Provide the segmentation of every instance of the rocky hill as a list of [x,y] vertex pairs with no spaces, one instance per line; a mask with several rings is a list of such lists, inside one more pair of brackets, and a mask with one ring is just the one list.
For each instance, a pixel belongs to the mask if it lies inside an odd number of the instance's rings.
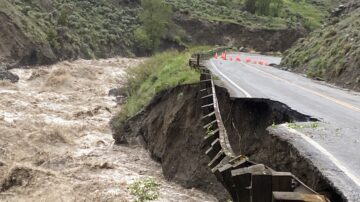
[[360,2],[352,2],[335,10],[327,25],[324,27],[314,32],[307,38],[299,40],[293,48],[286,52],[282,65],[287,67],[288,69],[304,73],[311,77],[330,82],[342,87],[344,87],[358,91],[360,90],[360,6]]
[[[140,24],[138,15],[141,10],[140,1],[118,0],[100,0],[96,1],[80,0],[69,1],[65,0],[36,0],[32,1],[18,0],[0,0],[0,66],[8,68],[27,65],[49,64],[60,60],[78,58],[104,58],[116,55],[133,55],[136,51],[136,45],[134,41],[133,32]],[[193,1],[181,0],[165,0],[166,4],[171,4],[174,11],[173,18],[174,23],[168,24],[168,32],[162,37],[161,49],[186,47],[188,45],[231,45],[239,47],[244,46],[262,51],[283,51],[290,47],[297,39],[306,35],[308,31],[319,26],[329,10],[337,0],[283,0],[276,10],[272,3],[267,14],[251,13],[246,11],[244,1],[198,0]]]

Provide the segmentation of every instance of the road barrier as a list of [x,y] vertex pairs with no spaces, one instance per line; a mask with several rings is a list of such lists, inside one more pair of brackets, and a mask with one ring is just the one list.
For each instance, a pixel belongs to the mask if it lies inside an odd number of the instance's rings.
[[[203,116],[202,119],[206,134],[204,141],[208,148],[206,154],[210,159],[208,165],[212,172],[227,190],[231,195],[233,202],[311,202],[329,202],[327,198],[317,193],[303,183],[291,173],[287,172],[278,172],[262,164],[258,164],[252,161],[247,157],[243,155],[236,155],[232,149],[220,112],[219,104],[216,93],[216,89],[212,75],[203,63],[208,58],[209,52],[202,54],[195,54],[189,61],[190,66],[199,70],[201,74],[200,79],[200,90]],[[220,50],[214,50],[209,53],[212,55]]]
[[[264,66],[268,66],[268,62],[267,62],[263,60],[258,60],[252,59],[248,57],[246,59],[245,57],[245,62],[248,63],[254,62],[253,63],[254,65],[258,64]],[[236,57],[229,56],[229,60],[232,61],[241,62],[241,57],[238,55],[234,56]],[[221,53],[221,59],[226,60],[227,60],[227,56],[225,51]],[[214,59],[218,59],[218,52],[215,52],[215,55],[213,57]]]

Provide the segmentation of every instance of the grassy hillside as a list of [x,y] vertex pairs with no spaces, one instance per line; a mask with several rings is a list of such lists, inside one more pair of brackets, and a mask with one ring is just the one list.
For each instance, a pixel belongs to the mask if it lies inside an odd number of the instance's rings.
[[338,85],[360,91],[360,26],[360,25],[360,7],[336,19],[331,19],[338,22],[327,26],[323,29],[318,30],[312,33],[308,38],[300,40],[294,47],[285,54],[285,57],[282,63],[289,68],[306,73],[309,77],[319,78],[334,83]]
[[[83,0],[0,0],[0,16],[3,23],[1,33],[7,37],[0,39],[0,52],[16,49],[16,55],[9,52],[5,54],[0,53],[0,59],[11,57],[17,63],[21,60],[20,64],[38,64],[48,63],[60,60],[80,57],[84,58],[109,57],[116,55],[131,55],[141,47],[134,42],[134,32],[140,25],[139,14],[143,12],[139,1],[121,0],[99,0],[95,1]],[[283,3],[275,14],[272,3],[269,13],[265,15],[247,12],[244,6],[245,0],[234,0],[230,1],[216,0],[163,0],[172,6],[175,15],[181,13],[196,19],[206,26],[214,22],[226,22],[238,24],[240,32],[245,27],[250,34],[253,28],[260,30],[250,36],[261,38],[266,35],[258,37],[262,29],[285,30],[291,27],[294,37],[298,33],[303,36],[303,27],[310,29],[318,27],[335,0],[282,0]],[[206,44],[213,36],[207,36],[207,33],[201,33],[197,38],[205,38],[204,42],[197,43],[192,41],[192,33],[187,33],[173,23],[169,23],[161,45],[162,50],[170,47],[182,48],[193,43],[198,44]],[[237,41],[239,46],[251,46],[251,44],[243,44],[243,41],[253,41],[249,39],[242,40],[240,35],[229,41]],[[20,39],[16,41],[10,46],[7,42],[12,37],[10,33],[14,33],[12,29],[16,30],[15,36]],[[222,31],[222,26],[213,28]],[[197,24],[191,21],[187,24]],[[12,28],[6,27],[10,23]],[[226,43],[222,40],[220,44]],[[44,59],[39,61],[39,57]]]
[[244,0],[221,1],[217,0],[195,0],[191,1],[185,0],[165,0],[169,3],[174,6],[174,8],[180,12],[191,14],[206,20],[215,21],[232,22],[255,28],[285,28],[289,26],[294,26],[299,23],[310,30],[320,26],[321,22],[328,13],[332,7],[339,2],[335,0],[315,0],[311,1],[305,0],[284,0],[277,14],[273,13],[271,8],[269,16],[255,15],[245,11],[244,4]]
[[126,47],[131,47],[132,39],[131,41],[132,31],[137,26],[137,12],[138,8],[129,3],[120,4],[121,1],[99,0],[98,1],[78,0],[40,0],[30,1],[16,0],[12,2],[12,13],[15,9],[16,16],[21,16],[21,21],[25,20],[25,23],[19,23],[20,27],[24,27],[28,26],[34,29],[24,31],[33,38],[40,41],[47,41],[57,55],[62,55],[69,57],[80,55],[87,58],[96,56],[101,57],[122,53],[127,51]]

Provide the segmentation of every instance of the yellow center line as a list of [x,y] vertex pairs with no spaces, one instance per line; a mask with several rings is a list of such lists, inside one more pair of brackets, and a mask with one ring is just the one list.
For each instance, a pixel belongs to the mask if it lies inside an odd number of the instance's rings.
[[[301,86],[290,81],[274,75],[272,74],[259,69],[256,66],[256,69],[264,74],[265,74],[271,77],[285,82],[293,85],[299,88],[314,94],[336,103],[340,105],[355,111],[360,112],[360,108],[359,108],[348,103],[337,99],[323,94],[305,87]],[[248,66],[252,68],[254,67],[252,67],[246,64]]]

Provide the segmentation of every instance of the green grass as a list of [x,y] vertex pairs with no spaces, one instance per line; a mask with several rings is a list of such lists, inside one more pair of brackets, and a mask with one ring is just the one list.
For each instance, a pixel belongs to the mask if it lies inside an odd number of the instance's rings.
[[244,12],[242,8],[242,3],[238,2],[234,2],[223,5],[219,5],[214,2],[216,1],[208,0],[195,0],[191,1],[183,0],[165,0],[174,7],[175,10],[182,12],[189,12],[192,16],[209,21],[218,22],[232,23],[239,24],[249,27],[258,28],[269,28],[267,29],[276,28],[286,28],[286,19],[272,17],[272,18],[261,16],[254,15]]
[[127,82],[124,89],[128,95],[127,101],[122,107],[121,111],[115,118],[115,122],[120,122],[132,116],[143,107],[148,104],[155,94],[165,89],[173,87],[182,84],[192,83],[199,80],[199,74],[196,70],[191,70],[188,65],[188,61],[191,55],[194,50],[200,50],[205,48],[197,48],[190,51],[180,52],[174,51],[156,54],[137,67],[128,69],[126,78]]
[[360,56],[360,49],[359,45],[360,41],[360,9],[358,9],[340,18],[338,23],[328,25],[322,29],[317,30],[312,33],[306,38],[301,40],[285,53],[285,57],[283,58],[282,65],[305,73],[310,77],[316,78],[336,83],[340,85],[345,85],[355,89],[360,89],[360,73],[359,68],[360,60],[358,59]]
[[225,22],[240,24],[252,28],[257,28],[276,29],[285,28],[289,26],[296,26],[297,23],[303,24],[303,26],[309,29],[314,29],[320,26],[322,21],[328,13],[328,12],[337,2],[333,0],[313,0],[312,2],[304,0],[283,0],[284,4],[277,16],[278,17],[254,15],[244,11],[243,5],[244,1],[229,1],[223,5],[219,5],[213,0],[195,0],[191,1],[185,0],[166,0],[169,4],[173,5],[174,9],[181,12],[189,12],[192,16],[210,21]]
[[303,17],[304,23],[306,27],[310,29],[314,29],[320,27],[321,23],[321,21],[325,18],[326,14],[326,10],[325,9],[305,2],[306,1],[295,2],[292,0],[284,0],[285,7],[292,13],[296,13]]

